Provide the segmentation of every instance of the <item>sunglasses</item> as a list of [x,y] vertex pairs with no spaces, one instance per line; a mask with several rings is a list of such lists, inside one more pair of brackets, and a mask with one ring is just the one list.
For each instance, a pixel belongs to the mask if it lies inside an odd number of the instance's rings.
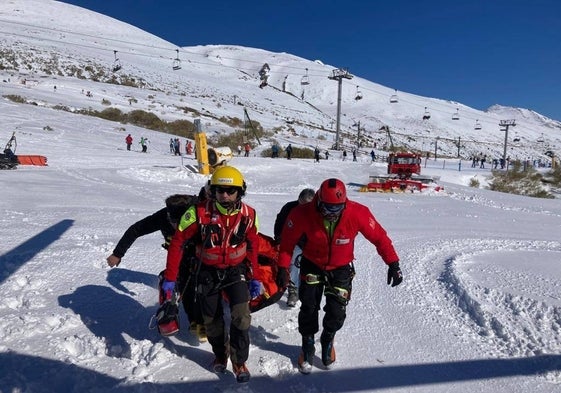
[[335,204],[321,203],[320,208],[322,213],[326,215],[335,215],[340,214],[345,207],[345,204]]
[[232,195],[236,193],[238,190],[238,188],[236,187],[217,187],[216,189],[216,193],[219,194],[227,193],[228,195]]

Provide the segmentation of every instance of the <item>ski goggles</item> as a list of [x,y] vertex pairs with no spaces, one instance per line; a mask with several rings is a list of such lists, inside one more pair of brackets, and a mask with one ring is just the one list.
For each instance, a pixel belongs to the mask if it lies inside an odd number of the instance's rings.
[[238,191],[238,187],[216,187],[216,193],[219,194],[227,193],[228,195],[232,195],[236,193]]
[[331,204],[322,202],[319,207],[322,214],[331,216],[332,215],[339,215],[345,207],[345,203],[339,204]]

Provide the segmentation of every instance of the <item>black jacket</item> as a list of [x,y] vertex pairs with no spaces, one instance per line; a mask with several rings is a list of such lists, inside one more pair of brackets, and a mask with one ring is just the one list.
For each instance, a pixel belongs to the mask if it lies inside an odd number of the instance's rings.
[[130,226],[125,232],[119,241],[113,252],[115,256],[122,258],[130,247],[135,241],[135,240],[140,237],[160,230],[167,244],[173,235],[175,230],[168,220],[167,212],[167,208],[164,208],[151,215],[146,217]]
[[291,201],[285,204],[277,215],[274,225],[274,238],[277,243],[280,242],[280,236],[282,232],[283,227],[290,212],[293,208],[299,204],[298,200],[294,200],[296,201]]

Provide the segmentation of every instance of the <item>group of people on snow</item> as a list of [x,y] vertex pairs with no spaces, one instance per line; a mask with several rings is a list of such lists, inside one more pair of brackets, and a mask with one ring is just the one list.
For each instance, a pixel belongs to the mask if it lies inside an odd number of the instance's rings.
[[[171,154],[177,155],[181,155],[181,143],[179,138],[170,138],[169,147]],[[149,142],[148,138],[142,136],[139,143],[141,146],[141,151],[146,153]],[[185,154],[189,155],[193,154],[193,144],[190,140],[186,140],[185,145]],[[130,133],[125,137],[126,149],[130,152],[133,142],[133,138]]]
[[[271,279],[265,272],[274,272],[272,279],[279,299],[288,287],[287,305],[292,308],[300,301],[298,328],[301,339],[301,350],[297,361],[299,371],[305,374],[311,373],[315,354],[315,336],[319,331],[320,304],[325,297],[324,313],[320,338],[322,364],[328,368],[335,360],[334,338],[346,320],[346,307],[351,298],[354,270],[354,239],[360,233],[375,246],[376,251],[387,265],[387,285],[398,286],[403,279],[398,256],[390,238],[368,207],[348,199],[345,184],[335,177],[324,180],[316,191],[308,188],[301,190],[297,200],[286,202],[277,215],[274,225],[274,239],[259,233],[258,216],[254,208],[242,201],[247,191],[247,184],[241,172],[233,166],[223,166],[216,169],[208,182],[197,195],[172,195],[165,200],[166,207],[128,227],[107,261],[110,267],[118,266],[129,247],[138,237],[158,231],[164,236],[167,253],[166,269],[160,273],[160,308],[157,313],[159,333],[168,336],[179,331],[177,302],[181,302],[188,318],[191,331],[202,341],[208,340],[213,352],[212,371],[224,373],[230,362],[237,381],[243,383],[251,379],[247,365],[250,341],[249,330],[252,319],[253,301],[262,296]],[[261,266],[259,260],[266,243],[273,249],[275,266]],[[229,327],[225,327],[224,304],[229,308]]]
[[[139,143],[141,146],[142,152],[145,153],[147,152],[147,149],[149,141],[147,137],[142,136]],[[130,152],[133,141],[133,138],[130,133],[125,137],[126,148]]]

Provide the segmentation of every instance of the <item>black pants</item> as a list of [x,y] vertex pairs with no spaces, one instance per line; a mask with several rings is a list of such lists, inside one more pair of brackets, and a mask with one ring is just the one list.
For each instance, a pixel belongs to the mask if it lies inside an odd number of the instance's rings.
[[354,270],[352,266],[348,265],[329,271],[322,270],[316,265],[305,258],[301,258],[299,297],[302,304],[298,316],[299,332],[304,336],[312,336],[319,331],[319,313],[322,297],[325,293],[325,305],[323,309],[325,313],[323,320],[323,329],[333,334],[342,328],[346,317],[346,306],[350,298],[352,287],[352,279],[354,275]]
[[[197,290],[200,302],[204,322],[208,339],[214,353],[218,357],[224,357],[228,341],[229,341],[230,356],[233,363],[238,365],[247,361],[249,353],[249,329],[251,322],[249,303],[250,297],[247,282],[245,278],[246,266],[242,264],[238,266],[226,269],[218,269],[202,265],[199,275]],[[222,299],[228,300],[230,310],[230,316],[229,339],[226,332]]]

